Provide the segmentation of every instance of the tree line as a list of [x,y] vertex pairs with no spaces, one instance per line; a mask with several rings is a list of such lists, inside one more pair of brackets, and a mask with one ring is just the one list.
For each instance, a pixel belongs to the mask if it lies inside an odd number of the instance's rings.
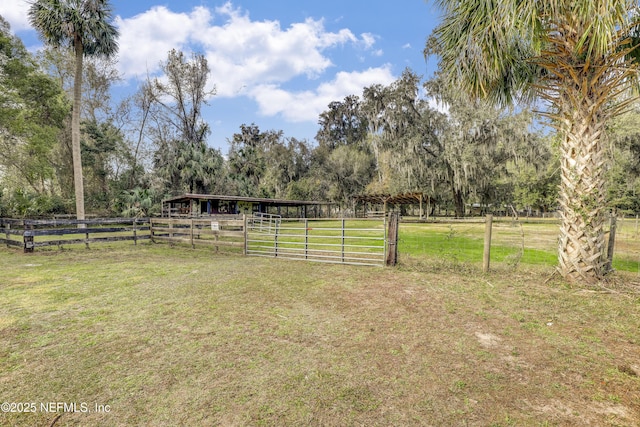
[[[627,213],[640,213],[640,136],[637,125],[640,114],[633,96],[624,96],[637,75],[638,25],[633,3],[617,2],[604,16],[589,8],[549,2],[503,2],[494,6],[500,10],[472,7],[472,2],[440,2],[446,16],[427,42],[425,54],[439,56],[439,71],[428,82],[408,68],[390,85],[373,85],[328,105],[319,117],[315,141],[299,140],[279,130],[263,130],[253,123],[241,125],[239,131],[228,138],[229,150],[225,153],[206,144],[211,131],[201,112],[216,90],[206,90],[210,71],[205,56],[171,50],[162,65],[163,79],[149,78],[132,94],[118,103],[110,100],[110,87],[120,79],[111,59],[117,50],[117,30],[112,25],[110,2],[103,0],[72,2],[37,0],[28,12],[32,25],[42,34],[46,47],[34,56],[27,51],[3,18],[0,23],[0,216],[31,216],[74,212],[83,217],[85,198],[88,212],[100,215],[149,215],[157,212],[160,199],[185,192],[333,201],[346,211],[354,209],[355,194],[421,192],[428,195],[432,209],[446,210],[463,217],[470,203],[486,208],[561,213],[561,269],[578,271],[576,277],[601,277],[604,215],[608,208]],[[531,109],[538,109],[554,131],[545,131]],[[604,17],[599,27],[590,24],[592,15]]]
[[[182,193],[196,193],[332,201],[353,212],[354,195],[421,192],[429,197],[431,209],[461,217],[468,213],[472,202],[488,209],[513,209],[530,213],[556,212],[560,169],[556,134],[539,131],[529,110],[499,109],[479,100],[461,97],[438,75],[426,82],[409,68],[391,85],[375,85],[331,103],[319,116],[315,142],[288,136],[281,130],[263,130],[254,124],[243,124],[228,140],[229,150],[225,153],[206,145],[211,131],[201,112],[215,91],[205,89],[209,72],[205,56],[171,50],[162,66],[166,79],[147,79],[136,92],[116,104],[110,99],[110,87],[120,81],[113,61],[97,58],[84,61],[80,139],[87,212],[99,215],[148,215],[158,212],[161,199]],[[35,56],[29,53],[3,20],[0,39],[2,103],[0,110],[0,164],[2,168],[0,206],[3,216],[31,216],[74,213],[75,194],[70,136],[75,58],[62,49],[46,48]],[[640,140],[636,131],[637,114],[627,114],[612,128],[616,141],[611,146],[610,205],[629,213],[640,212],[639,162]]]

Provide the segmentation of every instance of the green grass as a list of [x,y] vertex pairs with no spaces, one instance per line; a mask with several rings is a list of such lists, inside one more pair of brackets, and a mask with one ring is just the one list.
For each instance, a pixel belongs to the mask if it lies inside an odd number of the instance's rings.
[[[454,224],[438,223],[412,224],[401,224],[399,238],[399,252],[401,256],[439,258],[465,263],[481,263],[483,259],[484,245],[484,223],[459,222]],[[511,221],[494,223],[492,232],[491,265],[502,264],[514,266],[519,264],[547,266],[552,267],[557,265],[557,224],[533,223],[516,224]],[[618,243],[614,252],[613,268],[617,270],[640,273],[640,246],[637,239],[628,234],[619,234],[617,238]]]
[[[484,225],[480,219],[473,219],[469,222],[401,223],[399,237],[399,256],[439,258],[456,262],[478,264],[482,262],[484,246]],[[553,220],[531,222],[500,219],[494,222],[491,252],[491,265],[502,264],[510,266],[528,265],[557,266],[557,252],[558,224]],[[324,251],[340,251],[333,245],[340,244],[341,220],[309,220],[306,229],[304,221],[296,222],[283,221],[283,231],[287,236],[280,239],[278,245],[280,249],[287,249],[299,252],[304,251],[306,233],[309,248]],[[634,220],[624,219],[618,221],[617,241],[613,264],[615,270],[632,272],[640,274],[640,241]],[[382,242],[378,239],[384,234],[383,220],[356,220],[350,219],[345,222],[346,230],[346,243],[357,245],[352,251],[383,254]],[[78,239],[84,235],[38,236],[35,241]],[[92,234],[92,237],[111,237],[131,234],[127,233]],[[85,244],[64,244],[60,247],[79,249]],[[262,236],[269,243],[259,243],[273,246],[273,235]],[[139,236],[148,236],[149,231],[140,231]],[[225,241],[241,241],[226,236]],[[223,249],[238,253],[241,249]],[[350,236],[357,236],[358,240],[349,240]],[[92,243],[94,247],[104,243]],[[17,241],[20,236],[11,236]]]
[[[448,226],[428,224],[421,225],[401,226],[399,240],[399,253],[414,256],[424,256],[448,258],[460,262],[481,263],[483,258],[484,242],[484,225],[478,224],[448,225]],[[502,244],[495,236],[491,248],[491,262],[509,262],[509,258],[512,258],[522,253],[522,247],[520,243]],[[558,260],[555,252],[539,249],[525,247],[524,252],[519,261],[526,264],[553,265]]]
[[2,402],[73,402],[109,406],[110,412],[68,413],[0,413],[0,425],[47,426],[60,414],[56,425],[110,426],[131,425],[302,425],[333,426],[366,425],[579,425],[632,426],[640,424],[640,361],[639,357],[640,297],[636,276],[617,274],[608,285],[610,291],[578,289],[551,277],[553,270],[543,266],[498,270],[484,275],[473,265],[409,259],[396,269],[340,266],[216,254],[211,250],[145,243],[137,246],[124,243],[85,249],[39,251],[31,255],[0,249],[0,394]]

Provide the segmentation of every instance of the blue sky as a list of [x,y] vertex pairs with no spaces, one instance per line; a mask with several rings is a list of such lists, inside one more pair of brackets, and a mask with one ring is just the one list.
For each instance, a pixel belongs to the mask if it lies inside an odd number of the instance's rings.
[[[206,55],[211,69],[210,84],[216,86],[217,93],[202,114],[213,130],[208,143],[227,154],[227,142],[242,124],[256,123],[261,130],[283,130],[285,136],[312,141],[318,129],[318,116],[331,101],[340,101],[349,94],[361,95],[363,88],[377,83],[388,84],[400,76],[406,66],[426,77],[432,74],[436,66],[435,59],[426,63],[422,53],[426,39],[437,23],[439,12],[432,2],[421,0],[402,0],[395,2],[376,0],[327,0],[306,2],[287,0],[204,0],[198,1],[112,0],[117,24],[120,30],[118,67],[124,79],[124,85],[117,88],[119,94],[132,93],[147,75],[158,76],[160,62],[166,60],[168,51],[173,48]],[[3,0],[0,4],[0,14],[9,21],[13,30],[31,50],[37,49],[40,43],[34,31],[29,27],[26,14],[29,6],[26,0]]]

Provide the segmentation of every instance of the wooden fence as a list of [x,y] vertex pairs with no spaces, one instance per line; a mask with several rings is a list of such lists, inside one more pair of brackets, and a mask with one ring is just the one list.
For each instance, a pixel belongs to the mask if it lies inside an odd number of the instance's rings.
[[223,219],[213,218],[203,219],[191,218],[187,219],[165,218],[150,218],[150,225],[151,232],[150,237],[153,242],[168,242],[172,244],[181,243],[190,244],[194,249],[196,245],[205,245],[215,247],[216,251],[221,247],[229,247],[242,248],[242,252],[246,255],[246,218],[242,216],[233,218]]
[[63,219],[51,220],[32,220],[0,219],[0,243],[12,247],[23,247],[25,252],[31,252],[38,247],[83,244],[88,246],[93,243],[133,240],[149,239],[154,242],[167,242],[171,244],[187,244],[193,247],[204,246],[215,248],[226,247],[246,255],[333,263],[382,266],[386,264],[394,265],[397,248],[397,224],[391,234],[396,234],[393,239],[387,239],[387,220],[347,219],[285,219],[272,215],[260,215],[255,217],[233,216],[213,218],[157,218],[133,219],[129,218],[76,220]]
[[76,244],[83,244],[87,247],[93,243],[100,243],[122,241],[133,241],[136,245],[138,240],[149,239],[149,220],[145,218],[112,218],[108,219],[98,219],[76,220],[66,219],[44,220],[20,219],[0,219],[0,244],[5,244],[9,247],[22,247],[25,252],[30,252],[39,247],[56,246],[61,247]]

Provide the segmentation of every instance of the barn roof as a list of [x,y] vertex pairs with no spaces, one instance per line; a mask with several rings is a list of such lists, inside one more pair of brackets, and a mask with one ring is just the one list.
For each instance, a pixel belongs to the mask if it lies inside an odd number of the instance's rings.
[[192,200],[212,200],[239,201],[250,202],[284,206],[297,206],[312,205],[331,204],[327,202],[313,201],[290,200],[280,199],[262,198],[238,196],[217,195],[207,194],[196,194],[189,193],[173,197],[163,200],[163,203],[184,202]]

